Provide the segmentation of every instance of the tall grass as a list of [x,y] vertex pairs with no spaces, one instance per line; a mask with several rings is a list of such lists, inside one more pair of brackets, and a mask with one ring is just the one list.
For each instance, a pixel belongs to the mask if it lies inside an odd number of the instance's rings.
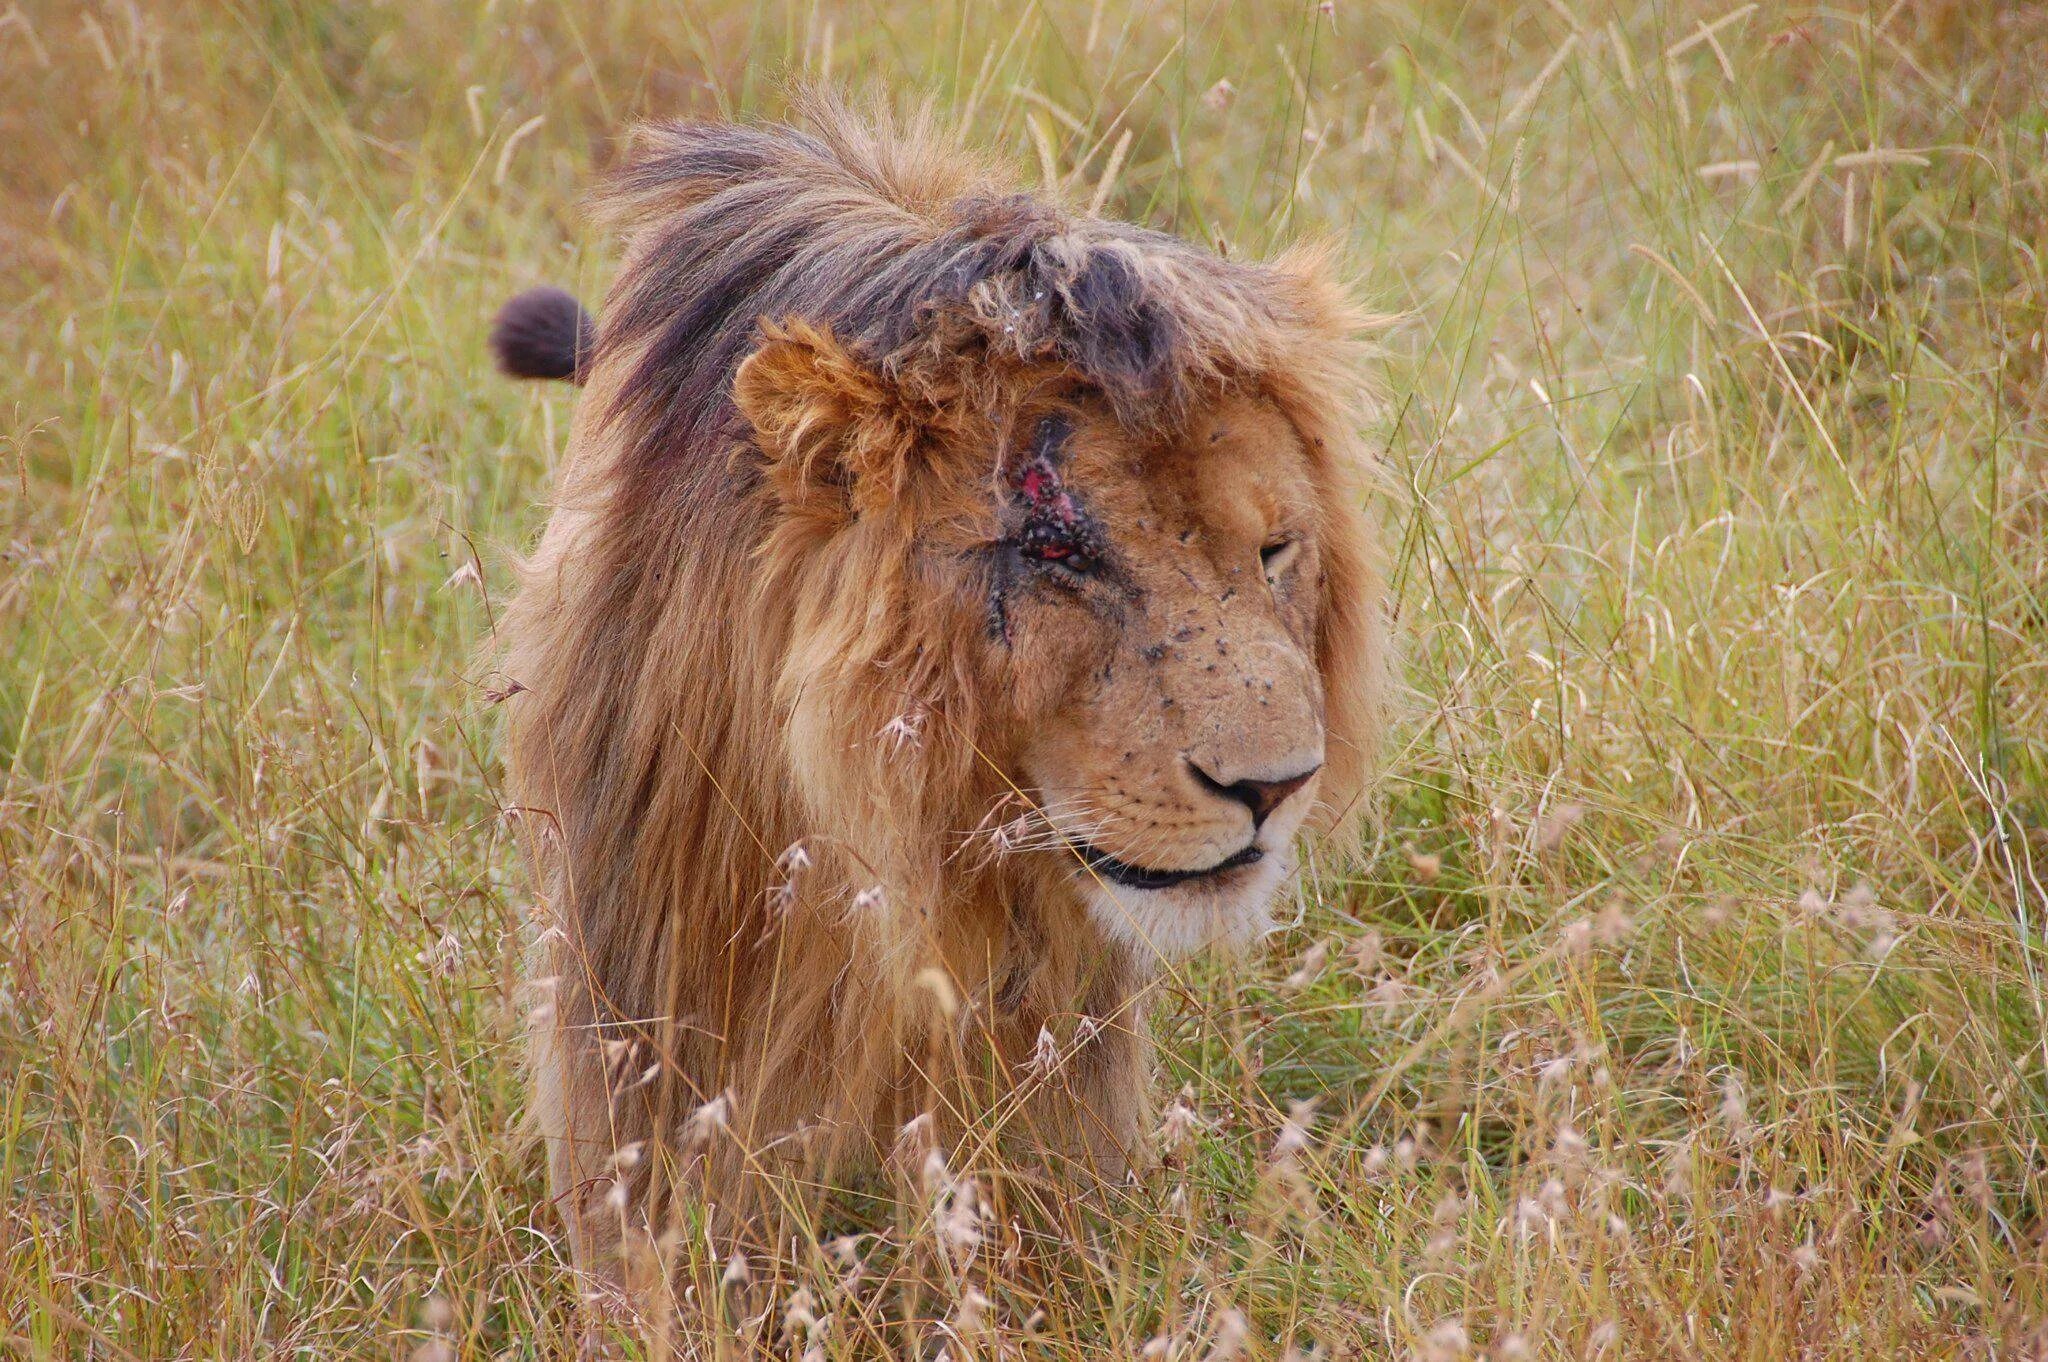
[[[2048,1030],[2048,461],[2043,448],[2048,21],[2029,8],[1908,0],[1886,6],[1159,3],[385,4],[28,2],[0,10],[0,1355],[28,1357],[557,1356],[604,1336],[631,1355],[1057,1358],[2047,1356]],[[599,294],[612,258],[573,206],[636,115],[772,115],[796,72],[933,98],[1032,177],[1239,253],[1311,232],[1343,239],[1374,302],[1400,309],[1378,442],[1404,647],[1402,706],[1370,854],[1318,869],[1295,924],[1250,962],[1199,969],[1162,1015],[1165,1165],[1104,1203],[1025,1210],[1014,1169],[934,1168],[930,1202],[846,1207],[833,1237],[739,1264],[697,1239],[669,1246],[686,1298],[656,1326],[593,1327],[563,1260],[517,1073],[524,886],[498,805],[491,676],[472,670],[515,551],[536,532],[574,396],[494,379],[479,340],[497,300],[543,279]]]

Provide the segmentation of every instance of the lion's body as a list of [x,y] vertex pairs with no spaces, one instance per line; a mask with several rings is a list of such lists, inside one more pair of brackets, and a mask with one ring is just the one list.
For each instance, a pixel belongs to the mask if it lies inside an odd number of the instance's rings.
[[[986,491],[1019,416],[1053,376],[1085,383],[1091,417],[1064,469],[1132,465],[1088,443],[1098,425],[1168,446],[1209,420],[1209,444],[1232,448],[1218,413],[1249,402],[1299,440],[1298,472],[1243,494],[1313,503],[1318,594],[1279,623],[1235,620],[1232,584],[1174,606],[1182,630],[1294,629],[1312,662],[1300,703],[1328,733],[1324,825],[1349,812],[1371,755],[1380,668],[1376,584],[1348,470],[1351,317],[1311,264],[1241,267],[1140,229],[1069,216],[1010,190],[928,132],[874,133],[829,113],[821,136],[729,127],[661,128],[620,175],[612,204],[629,244],[587,375],[552,518],[500,629],[512,698],[510,772],[539,875],[554,1005],[536,1032],[536,1111],[581,1260],[599,1268],[621,1225],[660,1207],[676,1174],[702,1154],[714,1201],[744,1206],[751,1171],[884,1149],[902,1122],[929,1110],[951,1125],[1023,1097],[1005,1116],[1048,1146],[1119,1171],[1147,1128],[1143,987],[1157,965],[1075,885],[1071,857],[981,843],[1033,794],[1021,772],[1034,737],[1079,704],[1059,689],[1081,664],[1021,669],[1017,651],[1057,632],[1028,582],[1011,595],[982,557],[996,533]],[[1257,665],[1226,658],[1143,683],[1182,708],[1253,703]],[[1022,1080],[1044,1033],[1062,1056],[1052,1081]],[[1141,482],[1140,520],[1180,493]],[[942,579],[962,562],[976,594]]]

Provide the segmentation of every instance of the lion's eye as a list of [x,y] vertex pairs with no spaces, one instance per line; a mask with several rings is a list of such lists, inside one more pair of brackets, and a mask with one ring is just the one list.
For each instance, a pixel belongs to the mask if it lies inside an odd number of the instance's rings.
[[1022,556],[1033,561],[1054,565],[1075,573],[1086,574],[1094,569],[1095,561],[1084,545],[1074,538],[1045,525],[1027,526],[1019,544],[1019,551]]
[[1267,544],[1259,551],[1263,571],[1269,583],[1275,585],[1297,558],[1299,551],[1299,540],[1284,537]]

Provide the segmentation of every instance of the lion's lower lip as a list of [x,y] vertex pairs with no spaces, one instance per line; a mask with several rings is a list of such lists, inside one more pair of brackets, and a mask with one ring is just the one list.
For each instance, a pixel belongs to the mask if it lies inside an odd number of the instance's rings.
[[1192,881],[1205,879],[1262,860],[1264,852],[1254,844],[1209,867],[1189,870],[1159,870],[1135,865],[1118,859],[1092,846],[1082,844],[1075,848],[1089,869],[1104,880],[1129,888],[1149,890],[1165,889]]

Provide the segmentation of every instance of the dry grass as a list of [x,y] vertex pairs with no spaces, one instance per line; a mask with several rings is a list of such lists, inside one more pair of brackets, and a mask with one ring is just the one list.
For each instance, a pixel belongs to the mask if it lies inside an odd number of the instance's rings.
[[932,92],[994,146],[1124,213],[1254,250],[1301,230],[1347,238],[1377,301],[1403,308],[1384,434],[1407,690],[1375,847],[1359,864],[1323,867],[1298,924],[1245,969],[1204,969],[1163,1018],[1170,1160],[1112,1203],[1024,1215],[1001,1167],[933,1171],[931,1203],[844,1205],[836,1228],[865,1234],[735,1265],[695,1238],[679,1244],[684,1305],[636,1354],[1111,1357],[2036,1357],[2044,1351],[2048,1080],[2041,934],[2048,904],[2048,459],[2043,452],[2044,21],[2025,9],[1913,0],[1877,7],[1313,5],[632,4],[28,3],[0,15],[0,1354],[39,1357],[557,1356],[581,1329],[516,1075],[523,886],[498,808],[489,679],[469,669],[510,549],[531,537],[573,397],[496,381],[479,344],[487,313],[514,286],[551,279],[597,294],[609,261],[571,206],[632,114],[775,111],[778,72],[806,69]]

